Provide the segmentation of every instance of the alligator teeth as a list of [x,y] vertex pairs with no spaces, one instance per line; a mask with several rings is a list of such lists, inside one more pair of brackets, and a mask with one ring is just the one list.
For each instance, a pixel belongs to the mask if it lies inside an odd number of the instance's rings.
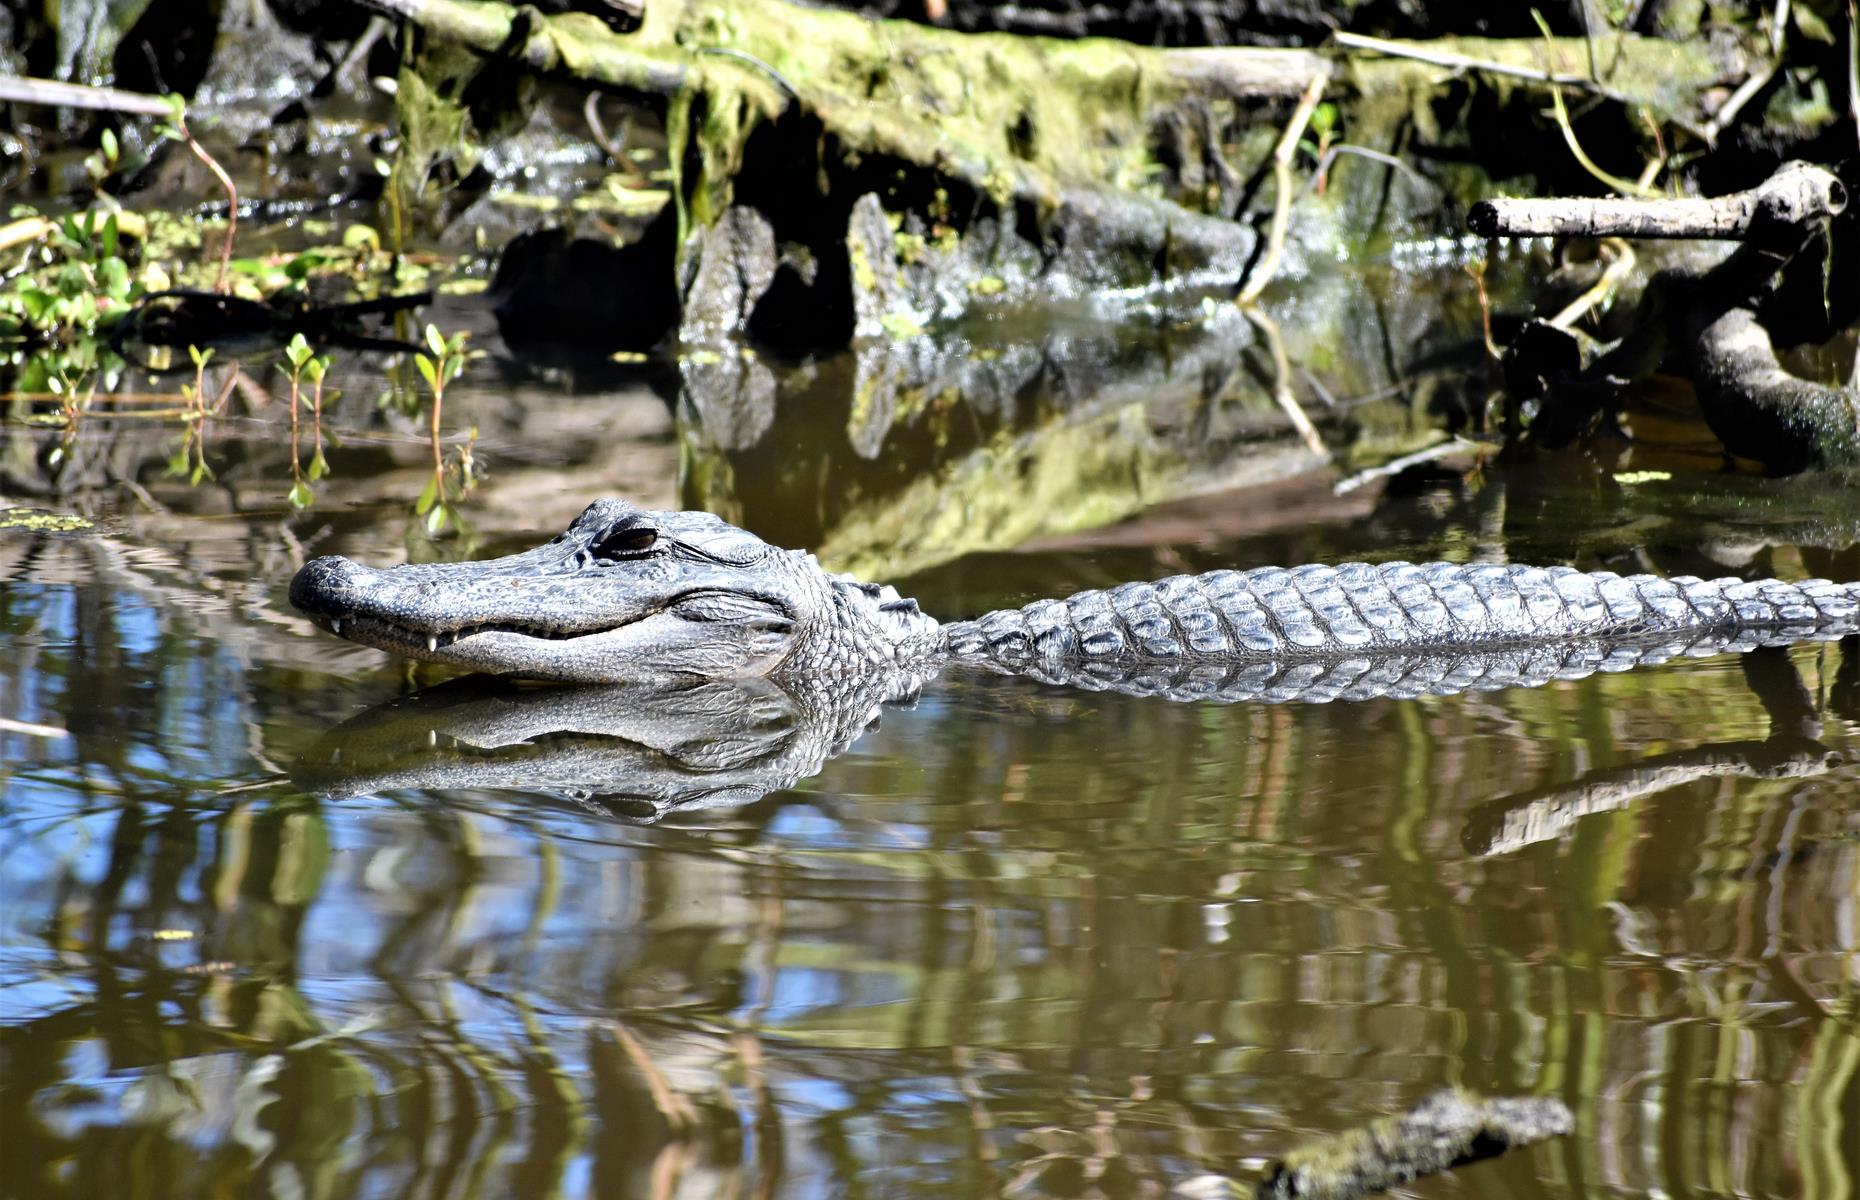
[[438,645],[438,641],[436,635],[429,634],[426,639],[426,645],[429,653],[436,652]]

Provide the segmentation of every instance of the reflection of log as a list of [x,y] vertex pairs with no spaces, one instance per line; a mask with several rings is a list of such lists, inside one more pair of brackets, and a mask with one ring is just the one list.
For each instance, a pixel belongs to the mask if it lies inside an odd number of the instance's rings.
[[1743,655],[1739,663],[1748,684],[1770,718],[1771,731],[1768,740],[1740,740],[1685,749],[1651,757],[1627,766],[1594,770],[1571,782],[1499,799],[1478,806],[1469,813],[1461,834],[1462,847],[1475,856],[1503,854],[1559,837],[1578,820],[1590,814],[1622,809],[1644,798],[1696,781],[1726,777],[1761,779],[1805,778],[1828,773],[1845,762],[1842,755],[1816,740],[1822,730],[1816,702],[1784,649],[1769,645]]
[[1295,1149],[1273,1165],[1256,1190],[1261,1200],[1346,1200],[1402,1185],[1420,1177],[1499,1155],[1505,1151],[1570,1133],[1575,1124],[1564,1103],[1553,1098],[1486,1099],[1458,1088],[1439,1091],[1408,1111]]
[[1803,739],[1787,738],[1768,741],[1747,740],[1700,747],[1659,755],[1622,767],[1593,771],[1572,782],[1483,804],[1469,812],[1461,834],[1462,847],[1471,855],[1486,856],[1509,854],[1534,844],[1557,839],[1582,818],[1597,813],[1622,810],[1639,801],[1694,782],[1723,778],[1766,779],[1805,778],[1825,774],[1840,762],[1839,756],[1825,745]]

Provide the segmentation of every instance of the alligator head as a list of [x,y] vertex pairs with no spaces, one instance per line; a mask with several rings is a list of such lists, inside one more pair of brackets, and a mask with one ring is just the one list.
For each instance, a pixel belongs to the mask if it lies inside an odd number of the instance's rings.
[[599,500],[589,506],[564,532],[535,549],[494,560],[370,569],[338,555],[311,560],[297,573],[290,587],[290,602],[321,627],[350,640],[410,658],[538,679],[583,682],[693,678],[738,679],[798,672],[819,678],[887,668],[905,673],[931,668],[940,644],[936,624],[894,591],[822,572],[810,554],[780,549],[706,512],[644,511],[620,500]]

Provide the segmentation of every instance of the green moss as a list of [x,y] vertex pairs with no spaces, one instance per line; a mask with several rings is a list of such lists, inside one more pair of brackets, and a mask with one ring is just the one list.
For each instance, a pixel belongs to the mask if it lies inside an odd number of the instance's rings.
[[0,529],[23,530],[38,533],[74,533],[90,531],[94,528],[93,523],[86,518],[78,515],[31,507],[0,508]]

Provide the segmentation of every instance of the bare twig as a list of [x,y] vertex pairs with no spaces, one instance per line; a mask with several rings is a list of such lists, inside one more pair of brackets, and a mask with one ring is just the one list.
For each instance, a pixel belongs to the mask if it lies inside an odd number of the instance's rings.
[[597,90],[590,90],[585,99],[583,109],[584,120],[594,141],[609,158],[618,164],[624,163],[622,146],[612,141],[600,116],[599,109],[602,93]]
[[227,294],[230,261],[238,219],[238,195],[232,179],[217,162],[192,135],[183,116],[176,116],[176,127],[189,149],[216,177],[228,195],[227,229],[214,289],[217,294]]
[[113,88],[92,86],[30,77],[0,77],[0,101],[42,105],[63,108],[79,108],[168,118],[173,112],[172,103],[163,97]]
[[[1575,133],[1559,86],[1552,84],[1551,91],[1554,111],[1558,126],[1568,147],[1581,166],[1596,179],[1622,194],[1640,196],[1657,195],[1643,182],[1639,183],[1623,179],[1608,172],[1593,161],[1581,145]],[[1554,37],[1547,22],[1540,12],[1534,9],[1531,14],[1542,33],[1547,54],[1554,47]]]
[[1496,343],[1492,332],[1490,299],[1485,285],[1484,276],[1486,261],[1482,259],[1478,262],[1465,264],[1464,270],[1475,284],[1481,316],[1483,343],[1489,358],[1494,361],[1502,359],[1502,352]]
[[1745,238],[1760,218],[1794,224],[1843,211],[1847,195],[1839,179],[1823,168],[1796,162],[1783,167],[1757,188],[1716,198],[1658,199],[1589,198],[1495,199],[1475,203],[1468,216],[1469,229],[1483,237],[1565,236],[1690,239]]
[[1481,449],[1481,443],[1456,435],[1443,441],[1366,469],[1340,480],[1333,485],[1333,494],[1340,496],[1359,489],[1377,479],[1396,475],[1410,467],[1437,460],[1460,452]]
[[1337,157],[1347,154],[1363,158],[1394,169],[1416,188],[1425,188],[1428,182],[1419,172],[1395,156],[1350,143],[1336,143],[1327,148],[1307,183],[1306,190],[1315,189],[1319,180],[1324,178]]
[[1751,73],[1718,110],[1703,129],[1708,144],[1715,146],[1718,135],[1733,122],[1749,101],[1771,82],[1780,67],[1780,60],[1771,60]]
[[1610,238],[1603,246],[1613,254],[1611,260],[1596,282],[1547,323],[1565,331],[1591,310],[1606,302],[1636,266],[1636,256],[1628,242],[1618,238]]
[[1319,456],[1328,457],[1328,452],[1320,436],[1294,395],[1290,383],[1292,371],[1279,329],[1273,320],[1257,307],[1249,307],[1245,310],[1248,317],[1264,336],[1274,365],[1273,397],[1286,414],[1294,428],[1311,451]]
[[1422,62],[1455,70],[1469,70],[1551,84],[1566,84],[1593,90],[1600,90],[1593,80],[1582,74],[1551,72],[1547,70],[1523,67],[1487,59],[1481,59],[1412,42],[1401,42],[1341,31],[1333,35],[1334,41],[1341,46]]
[[1272,157],[1275,180],[1275,207],[1266,250],[1251,278],[1247,280],[1237,298],[1241,305],[1250,307],[1276,273],[1284,244],[1294,190],[1291,166],[1298,144],[1323,94],[1330,75],[1326,69],[1313,75],[1286,126]]

